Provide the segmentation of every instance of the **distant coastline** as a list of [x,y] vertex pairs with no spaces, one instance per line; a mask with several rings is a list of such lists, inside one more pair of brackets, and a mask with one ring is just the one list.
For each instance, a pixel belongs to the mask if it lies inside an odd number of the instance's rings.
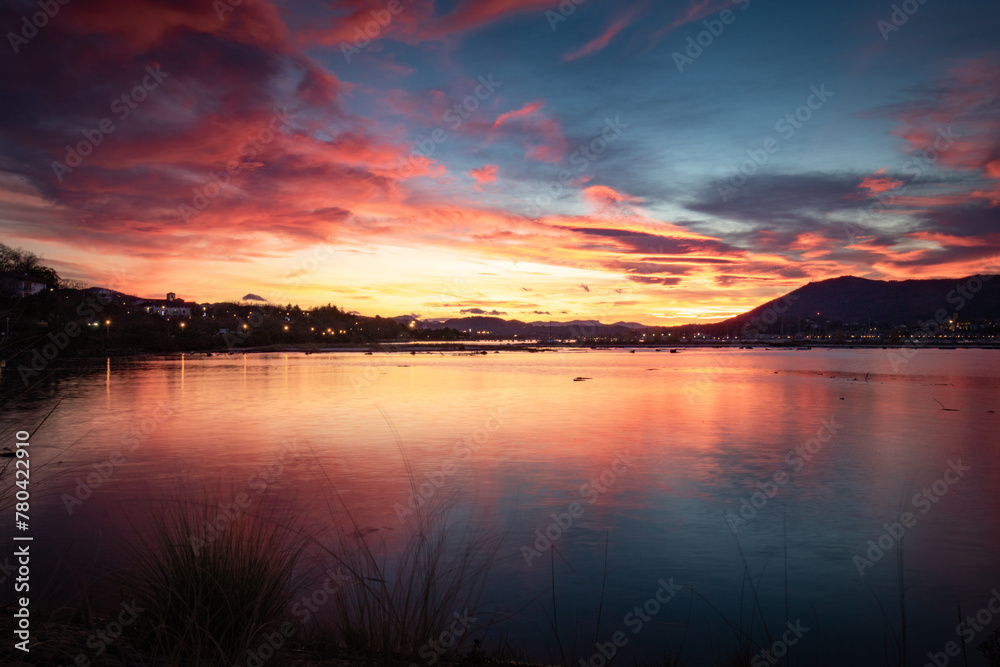
[[[250,354],[302,354],[308,356],[315,354],[414,354],[506,352],[539,353],[567,350],[588,351],[627,350],[665,353],[688,350],[723,349],[754,351],[765,351],[827,349],[893,350],[918,349],[922,350],[993,349],[1000,350],[1000,341],[945,341],[916,345],[912,343],[840,343],[824,341],[771,342],[767,343],[747,341],[721,342],[685,342],[666,345],[647,343],[611,343],[589,344],[570,341],[536,342],[513,340],[496,340],[471,342],[439,342],[427,343],[390,341],[365,345],[322,346],[294,345],[253,346],[233,348],[222,347],[209,350],[181,350],[167,352],[135,349],[129,350],[112,349],[103,351],[92,350],[87,353],[54,361],[48,367],[70,367],[110,359],[166,359],[223,357]],[[8,363],[5,369],[9,372],[12,364]]]
[[203,303],[185,300],[168,291],[165,299],[146,299],[105,288],[69,288],[42,282],[20,281],[21,293],[1,299],[3,321],[0,360],[2,382],[29,386],[53,369],[86,366],[95,360],[148,358],[158,356],[282,353],[324,353],[479,354],[581,349],[677,350],[706,348],[731,349],[789,349],[812,348],[845,349],[992,349],[1000,347],[1000,282],[987,275],[958,280],[875,281],[847,276],[808,284],[743,314],[721,322],[675,326],[649,326],[623,320],[606,325],[598,320],[524,321],[482,315],[439,320],[410,315],[393,317],[365,316],[331,304],[305,309],[293,304],[271,304],[249,293],[241,303]]

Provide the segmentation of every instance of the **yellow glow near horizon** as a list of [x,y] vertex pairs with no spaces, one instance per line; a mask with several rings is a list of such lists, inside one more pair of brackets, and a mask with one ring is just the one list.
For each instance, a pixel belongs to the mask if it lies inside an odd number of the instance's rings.
[[79,249],[43,243],[46,259],[64,276],[145,298],[163,298],[167,292],[176,292],[180,298],[202,302],[237,301],[250,292],[277,304],[294,303],[306,308],[330,303],[366,315],[394,316],[415,313],[424,318],[459,317],[476,309],[508,319],[537,320],[597,319],[603,322],[632,321],[653,325],[669,325],[719,320],[746,311],[747,297],[710,286],[710,281],[691,280],[702,291],[714,292],[712,298],[685,299],[684,290],[632,282],[626,273],[534,261],[471,256],[457,249],[406,248],[398,246],[315,246],[276,257],[258,257],[239,261],[225,260],[165,259],[154,262],[130,256],[111,258],[101,266],[118,266],[113,273],[88,264],[90,258]]
[[404,247],[397,245],[317,244],[303,248],[241,258],[145,257],[125,254],[104,256],[98,264],[85,249],[25,239],[16,244],[38,253],[64,277],[147,298],[160,298],[173,291],[181,298],[201,302],[239,301],[246,294],[256,294],[275,304],[294,303],[306,308],[330,304],[364,315],[390,317],[409,314],[436,319],[479,313],[526,321],[586,319],[609,323],[625,321],[664,326],[718,322],[745,312],[808,282],[750,277],[733,286],[719,284],[714,275],[696,271],[682,276],[678,285],[646,284],[643,274],[629,274],[627,265],[618,270],[568,257],[554,257],[552,262],[475,252],[459,247]]

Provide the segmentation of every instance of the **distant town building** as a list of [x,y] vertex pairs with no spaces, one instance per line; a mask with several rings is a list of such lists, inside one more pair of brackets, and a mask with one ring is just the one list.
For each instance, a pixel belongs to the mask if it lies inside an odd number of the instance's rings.
[[83,290],[85,293],[94,295],[104,302],[119,302],[125,305],[136,302],[135,298],[104,287],[93,286]]
[[39,293],[46,288],[46,284],[26,274],[15,275],[0,277],[0,292],[15,297],[24,297]]
[[194,303],[188,303],[181,299],[177,299],[175,293],[168,292],[165,300],[146,300],[142,302],[142,306],[147,313],[154,313],[164,317],[191,317],[192,307],[198,305]]

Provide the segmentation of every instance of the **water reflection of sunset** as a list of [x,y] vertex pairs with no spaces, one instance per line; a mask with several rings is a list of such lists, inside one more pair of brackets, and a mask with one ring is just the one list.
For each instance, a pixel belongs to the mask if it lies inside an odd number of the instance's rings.
[[[73,493],[73,475],[119,451],[126,461],[68,518],[59,502],[45,510],[48,522],[97,550],[105,548],[88,537],[96,521],[112,534],[121,533],[115,517],[132,502],[208,485],[248,495],[254,503],[281,502],[321,532],[349,510],[360,537],[393,547],[414,527],[416,508],[450,506],[456,528],[469,516],[490,533],[507,535],[497,571],[531,591],[556,551],[573,568],[562,573],[582,597],[603,553],[605,536],[616,568],[613,601],[624,604],[665,568],[725,606],[741,570],[726,516],[742,516],[735,535],[751,564],[761,568],[784,540],[789,551],[792,603],[803,606],[823,595],[826,623],[849,630],[857,623],[875,623],[878,613],[863,599],[865,583],[888,587],[895,569],[880,562],[859,582],[850,559],[956,457],[972,466],[968,476],[919,520],[906,539],[907,566],[915,586],[910,595],[930,606],[912,621],[932,635],[948,625],[937,616],[943,598],[974,595],[996,573],[993,561],[1000,518],[993,491],[1000,462],[985,445],[993,433],[1000,361],[992,351],[922,351],[902,373],[894,372],[883,351],[687,350],[680,355],[581,351],[533,355],[510,353],[475,358],[441,355],[240,355],[113,363],[99,375],[66,382],[63,401],[40,445],[52,447],[81,432],[85,437],[62,456],[70,472],[50,494]],[[553,554],[534,546],[547,529],[556,536]],[[549,527],[577,503],[576,515],[566,530]],[[538,550],[539,556],[527,567],[521,548]],[[777,584],[765,578],[762,593],[769,600]],[[486,591],[503,599],[503,586]],[[933,399],[961,411],[943,411]]]

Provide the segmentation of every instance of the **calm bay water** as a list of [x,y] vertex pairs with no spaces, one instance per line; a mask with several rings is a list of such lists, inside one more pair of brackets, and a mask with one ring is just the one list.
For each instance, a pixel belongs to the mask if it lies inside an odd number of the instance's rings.
[[[260,485],[320,526],[330,479],[361,525],[390,543],[407,529],[399,514],[412,495],[404,457],[412,468],[415,483],[439,499],[450,493],[491,517],[507,535],[482,599],[501,612],[518,612],[497,627],[538,659],[558,661],[551,629],[553,556],[541,535],[553,536],[555,587],[562,641],[582,658],[621,629],[629,640],[623,652],[643,658],[668,645],[704,662],[728,649],[734,638],[728,624],[748,626],[754,607],[778,636],[786,615],[809,629],[790,654],[802,665],[823,654],[831,664],[882,664],[886,622],[899,626],[898,545],[883,526],[911,513],[903,544],[910,663],[921,664],[956,636],[956,605],[974,615],[1000,586],[1000,366],[1000,350],[921,350],[907,360],[890,350],[737,350],[508,352],[478,356],[430,354],[267,354],[112,362],[104,372],[66,375],[45,398],[21,399],[2,415],[3,433],[32,428],[57,400],[57,409],[32,439],[33,463],[53,462],[39,470],[32,513],[36,546],[54,581],[62,587],[116,563],[130,505],[217,483],[254,491]],[[635,609],[656,596],[663,580],[684,588],[637,627]],[[81,504],[66,501],[96,464],[108,473]],[[885,556],[858,561],[881,536]],[[599,630],[597,623],[607,545],[606,587]],[[1000,621],[999,616],[974,639],[978,644]],[[969,664],[984,664],[970,645]],[[752,605],[751,581],[758,589],[759,605]]]

